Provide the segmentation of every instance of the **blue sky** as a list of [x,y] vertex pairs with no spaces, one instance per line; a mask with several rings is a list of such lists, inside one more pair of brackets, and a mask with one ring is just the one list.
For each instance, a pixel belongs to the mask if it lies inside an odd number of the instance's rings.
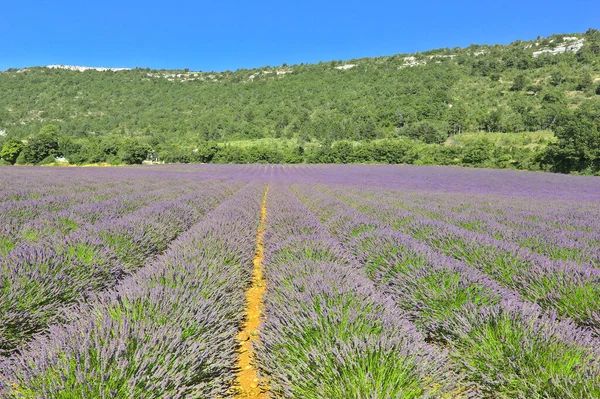
[[428,0],[312,1],[215,0],[201,1],[147,1],[0,0],[0,71],[8,68],[54,64],[119,67],[186,68],[204,71],[259,67],[267,65],[306,63],[421,51],[434,48],[503,43],[557,33],[583,32],[591,27],[600,29],[600,0],[587,0],[449,1]]

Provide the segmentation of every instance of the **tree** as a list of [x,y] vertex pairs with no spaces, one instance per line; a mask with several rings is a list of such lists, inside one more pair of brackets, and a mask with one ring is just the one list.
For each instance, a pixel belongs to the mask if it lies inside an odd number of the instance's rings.
[[441,143],[447,139],[447,128],[443,129],[440,125],[435,123],[431,121],[422,121],[411,125],[404,128],[404,132],[406,136],[416,139],[420,140],[426,143]]
[[11,164],[15,163],[24,146],[20,140],[14,139],[10,139],[5,142],[0,152],[0,158]]
[[81,151],[82,145],[74,142],[68,138],[64,138],[59,141],[58,153],[62,156],[68,158],[74,155],[79,153]]
[[53,124],[47,124],[49,125],[45,125],[40,129],[39,134],[39,136],[57,138],[58,136],[59,130],[57,126]]
[[447,121],[449,125],[449,132],[452,134],[460,134],[464,130],[467,125],[468,112],[466,106],[462,102],[458,102],[454,104],[449,109],[447,115]]
[[125,139],[122,144],[118,154],[123,163],[128,164],[141,164],[147,157],[149,149],[147,146],[141,143],[136,139]]
[[210,163],[213,159],[219,150],[218,146],[213,142],[204,142],[199,144],[197,149],[194,153],[193,160],[200,163]]
[[490,161],[493,155],[494,149],[494,145],[491,141],[486,138],[482,138],[473,141],[466,144],[463,150],[463,158],[462,160],[464,164],[476,166],[483,166],[486,162]]
[[504,109],[495,109],[482,116],[481,123],[484,129],[488,132],[496,132],[501,131],[501,127],[504,114]]
[[58,141],[58,128],[54,125],[47,125],[42,127],[38,135],[30,140],[23,150],[23,158],[26,163],[36,164],[50,156],[54,157],[58,155],[59,142]]
[[600,30],[594,28],[590,28],[585,32],[585,36],[586,40],[591,41],[600,41]]
[[546,151],[541,157],[541,163],[549,165],[552,171],[564,173],[576,172],[593,173],[600,171],[600,103],[586,104],[574,112],[566,111],[560,115],[553,129],[558,141],[548,146]]
[[551,74],[550,83],[551,85],[556,86],[560,85],[564,80],[564,78],[563,74],[559,71],[553,71]]
[[358,139],[361,140],[371,140],[377,138],[376,125],[373,119],[369,117],[367,120],[359,124]]
[[352,143],[345,141],[336,142],[332,145],[329,153],[332,158],[332,163],[350,163],[352,159],[354,150]]
[[522,91],[525,87],[527,84],[527,80],[524,74],[519,74],[517,75],[516,75],[513,81],[513,84],[511,88],[512,91]]
[[584,74],[579,83],[577,89],[582,91],[586,91],[592,88],[594,82],[592,77],[590,73],[589,72]]
[[171,149],[160,152],[159,156],[161,160],[167,163],[188,163],[192,162],[192,155],[193,155],[192,151],[183,149],[175,148],[177,149]]

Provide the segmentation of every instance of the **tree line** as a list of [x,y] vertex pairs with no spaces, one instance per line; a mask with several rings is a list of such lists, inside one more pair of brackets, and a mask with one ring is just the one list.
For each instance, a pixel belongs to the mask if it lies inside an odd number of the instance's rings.
[[68,136],[60,134],[57,125],[45,125],[35,137],[24,142],[18,139],[6,140],[0,150],[1,163],[8,165],[54,165],[61,162],[77,165],[88,164],[140,164],[147,160],[169,163],[370,163],[436,165],[453,165],[536,170],[544,170],[543,159],[548,153],[542,150],[549,147],[540,146],[532,148],[512,142],[501,146],[484,134],[480,134],[460,145],[450,145],[446,143],[428,143],[406,137],[355,142],[343,140],[317,145],[304,142],[291,142],[283,143],[276,141],[243,146],[206,141],[188,148],[166,148],[159,143],[154,146],[134,138],[117,139],[113,137],[102,137],[80,143],[75,142]]

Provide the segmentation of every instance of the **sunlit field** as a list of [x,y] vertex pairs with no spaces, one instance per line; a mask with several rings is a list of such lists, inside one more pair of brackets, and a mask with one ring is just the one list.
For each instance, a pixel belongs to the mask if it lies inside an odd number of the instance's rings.
[[141,167],[94,168],[0,167],[0,398],[303,398],[344,399],[439,398],[600,398],[600,178],[594,177],[443,167],[337,165],[161,165]]

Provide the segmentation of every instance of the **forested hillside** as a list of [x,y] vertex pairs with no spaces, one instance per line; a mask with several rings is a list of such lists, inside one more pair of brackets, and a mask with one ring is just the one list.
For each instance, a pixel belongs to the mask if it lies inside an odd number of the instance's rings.
[[600,172],[600,31],[592,29],[583,34],[556,35],[503,45],[473,45],[467,48],[439,49],[421,53],[390,56],[222,72],[171,71],[142,69],[108,71],[37,67],[0,72],[0,155],[5,163],[48,163],[62,156],[72,163],[137,163],[149,158],[173,162],[373,162],[465,165],[588,173]]

